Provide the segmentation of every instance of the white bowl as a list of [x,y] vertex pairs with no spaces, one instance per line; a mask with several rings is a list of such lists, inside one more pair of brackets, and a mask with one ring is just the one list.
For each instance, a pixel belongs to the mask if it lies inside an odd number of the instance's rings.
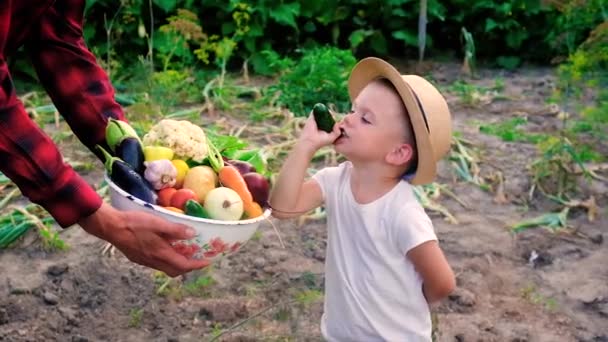
[[134,197],[123,190],[110,180],[106,173],[103,177],[108,184],[110,191],[110,201],[113,207],[123,211],[132,210],[144,211],[174,222],[189,226],[196,230],[197,234],[193,239],[183,241],[180,247],[187,246],[193,254],[192,257],[198,259],[204,258],[210,260],[236,252],[241,247],[253,236],[262,221],[267,219],[270,215],[271,211],[267,209],[262,216],[250,219],[235,221],[225,221],[201,218],[182,214],[168,210],[160,206],[146,202]]

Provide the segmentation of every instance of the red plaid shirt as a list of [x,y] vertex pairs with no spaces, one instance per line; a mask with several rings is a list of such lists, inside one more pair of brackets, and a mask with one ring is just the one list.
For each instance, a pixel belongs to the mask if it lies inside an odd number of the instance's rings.
[[95,144],[104,144],[105,126],[109,117],[124,119],[123,111],[114,99],[114,91],[106,74],[96,62],[95,58],[85,45],[82,34],[83,16],[85,0],[0,0],[0,170],[18,186],[23,194],[46,209],[62,227],[66,227],[91,214],[101,206],[102,200],[90,185],[65,163],[55,144],[29,117],[16,95],[5,58],[24,44],[41,81],[58,110],[79,139],[96,154]]

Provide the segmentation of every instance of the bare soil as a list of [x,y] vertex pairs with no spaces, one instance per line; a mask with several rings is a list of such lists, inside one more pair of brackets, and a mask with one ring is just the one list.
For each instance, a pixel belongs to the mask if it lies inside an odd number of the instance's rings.
[[[580,181],[577,199],[586,200],[592,195],[600,209],[595,221],[589,221],[585,210],[573,208],[568,223],[570,228],[558,231],[536,228],[513,234],[507,225],[557,209],[556,204],[537,197],[532,201],[527,200],[531,183],[529,165],[538,155],[535,145],[524,143],[507,143],[479,132],[478,123],[496,122],[519,116],[527,116],[529,130],[550,133],[560,127],[557,113],[545,102],[556,80],[550,69],[526,69],[515,72],[485,70],[470,83],[491,87],[497,77],[504,79],[505,85],[501,98],[482,98],[472,107],[454,93],[445,93],[453,113],[455,129],[481,152],[480,174],[487,177],[500,171],[504,180],[501,191],[483,191],[479,186],[458,180],[448,160],[442,161],[438,182],[447,185],[462,203],[444,193],[436,200],[456,218],[457,223],[447,221],[444,215],[429,210],[443,249],[457,275],[457,291],[433,308],[436,341],[572,341],[599,342],[608,340],[608,249],[604,240],[608,234],[607,204],[608,184],[600,180]],[[66,252],[45,252],[33,232],[12,249],[0,253],[0,341],[212,341],[320,341],[319,321],[322,313],[322,298],[311,301],[297,300],[299,293],[322,293],[326,232],[323,218],[305,220],[272,221],[280,232],[284,248],[268,221],[262,224],[258,235],[235,255],[225,258],[211,268],[174,279],[162,295],[157,293],[163,278],[152,270],[131,263],[119,253],[102,253],[104,243],[75,227],[64,230],[60,237],[71,246]],[[458,65],[432,64],[423,71],[444,87],[460,77]],[[70,146],[78,150],[65,153],[80,158],[92,158],[75,141]],[[83,172],[93,184],[101,184],[100,172]]]

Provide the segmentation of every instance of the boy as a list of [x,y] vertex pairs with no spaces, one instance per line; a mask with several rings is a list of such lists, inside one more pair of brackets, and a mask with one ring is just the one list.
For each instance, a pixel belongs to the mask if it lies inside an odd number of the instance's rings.
[[[324,312],[321,322],[321,330],[324,338],[330,341],[431,341],[431,321],[429,305],[447,296],[455,287],[454,275],[438,245],[431,221],[413,193],[412,185],[430,183],[436,175],[436,164],[449,150],[451,139],[450,114],[445,100],[431,84],[418,76],[402,75],[388,63],[378,58],[365,58],[354,67],[348,82],[349,94],[353,103],[352,111],[328,133],[318,130],[313,117],[309,117],[293,150],[283,166],[271,195],[272,214],[278,218],[295,217],[324,204],[327,212],[328,240],[325,270],[326,275]],[[319,148],[330,144],[348,160],[336,167],[326,167],[308,180],[304,179],[309,160]]]

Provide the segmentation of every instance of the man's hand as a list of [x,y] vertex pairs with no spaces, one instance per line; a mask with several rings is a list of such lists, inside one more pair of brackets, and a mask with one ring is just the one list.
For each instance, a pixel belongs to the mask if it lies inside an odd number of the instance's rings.
[[206,267],[211,263],[207,260],[199,260],[189,259],[177,252],[171,245],[171,241],[191,238],[194,234],[191,229],[183,225],[173,223],[151,214],[139,211],[120,211],[104,203],[97,211],[88,217],[81,219],[78,223],[89,233],[109,242],[122,252],[130,261],[162,271],[168,275],[174,277],[198,269]]

